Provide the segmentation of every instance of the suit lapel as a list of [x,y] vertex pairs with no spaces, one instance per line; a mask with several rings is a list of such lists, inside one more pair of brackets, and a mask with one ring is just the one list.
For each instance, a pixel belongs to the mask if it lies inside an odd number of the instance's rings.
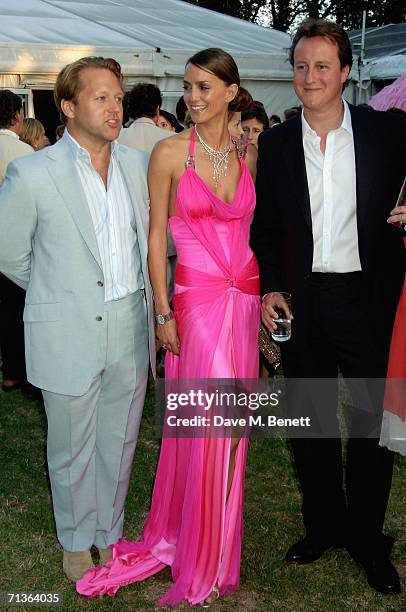
[[293,188],[296,196],[296,200],[310,230],[312,231],[312,227],[310,202],[302,138],[301,114],[296,117],[291,119],[286,122],[286,130],[284,144],[284,156],[290,177],[290,184]]
[[127,147],[120,146],[118,158],[121,173],[129,195],[134,212],[136,222],[138,243],[141,261],[141,267],[144,280],[145,292],[147,307],[149,341],[150,361],[153,374],[155,378],[155,328],[153,314],[154,309],[152,291],[150,284],[147,261],[149,224],[149,205],[147,179],[147,174],[148,158],[139,152],[141,155],[138,161],[134,164],[134,156],[129,157]]
[[48,171],[56,187],[71,215],[78,229],[90,251],[101,269],[102,265],[93,223],[80,179],[77,171],[74,165],[72,154],[67,144],[61,140],[58,144],[51,148],[47,156],[54,162],[48,165]]
[[365,110],[360,110],[349,104],[351,114],[351,118],[354,142],[355,166],[356,172],[357,221],[358,227],[360,230],[364,223],[368,206],[368,202],[375,173],[375,168],[378,162],[379,149],[373,141],[376,140],[376,136],[369,112]]
[[146,178],[146,174],[143,175],[144,167],[140,165],[129,164],[126,156],[127,150],[121,146],[118,157],[121,173],[127,189],[134,212],[137,226],[137,234],[141,257],[143,261],[143,267],[147,254],[147,243],[149,227],[149,212],[147,209],[147,195],[148,197]]

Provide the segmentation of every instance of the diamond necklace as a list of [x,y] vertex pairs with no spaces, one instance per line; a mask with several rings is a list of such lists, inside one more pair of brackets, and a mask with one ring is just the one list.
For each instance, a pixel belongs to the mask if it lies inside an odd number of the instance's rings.
[[212,177],[216,187],[219,182],[222,175],[227,177],[227,172],[229,160],[229,156],[232,148],[232,143],[231,138],[225,148],[221,150],[217,150],[209,146],[200,135],[197,130],[197,126],[195,126],[195,132],[203,149],[208,155],[213,167],[213,173]]

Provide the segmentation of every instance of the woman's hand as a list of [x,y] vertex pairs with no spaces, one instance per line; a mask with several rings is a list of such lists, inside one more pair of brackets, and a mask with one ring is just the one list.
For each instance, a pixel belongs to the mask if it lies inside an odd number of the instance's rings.
[[163,324],[157,324],[156,331],[156,335],[162,346],[164,348],[172,352],[177,355],[179,355],[180,344],[179,339],[177,333],[177,328],[175,319],[171,319],[173,320],[168,321]]
[[398,206],[393,209],[390,213],[390,217],[387,220],[388,223],[394,224],[398,224],[402,222],[406,223],[406,205],[401,205],[403,206]]

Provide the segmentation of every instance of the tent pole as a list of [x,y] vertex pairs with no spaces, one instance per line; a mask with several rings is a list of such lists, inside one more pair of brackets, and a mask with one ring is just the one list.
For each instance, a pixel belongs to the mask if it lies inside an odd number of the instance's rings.
[[362,85],[362,75],[364,63],[364,57],[365,39],[366,17],[366,10],[364,10],[362,14],[362,26],[361,43],[360,56],[358,64],[359,70],[358,93],[358,100],[357,104],[359,105],[361,103]]

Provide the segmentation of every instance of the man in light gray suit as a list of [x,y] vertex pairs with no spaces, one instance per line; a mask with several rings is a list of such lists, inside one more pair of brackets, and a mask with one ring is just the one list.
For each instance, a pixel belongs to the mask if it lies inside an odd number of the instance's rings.
[[147,268],[148,196],[146,176],[147,155],[114,142],[121,130],[123,94],[121,68],[114,59],[84,58],[65,67],[59,74],[55,88],[55,100],[66,125],[64,136],[54,146],[10,164],[0,194],[0,271],[27,291],[24,315],[28,381],[42,389],[48,422],[48,463],[57,535],[63,549],[63,568],[69,579],[76,580],[93,565],[89,548],[97,546],[102,564],[111,556],[109,546],[122,536],[123,513],[148,377],[148,346],[154,347],[152,301]]

